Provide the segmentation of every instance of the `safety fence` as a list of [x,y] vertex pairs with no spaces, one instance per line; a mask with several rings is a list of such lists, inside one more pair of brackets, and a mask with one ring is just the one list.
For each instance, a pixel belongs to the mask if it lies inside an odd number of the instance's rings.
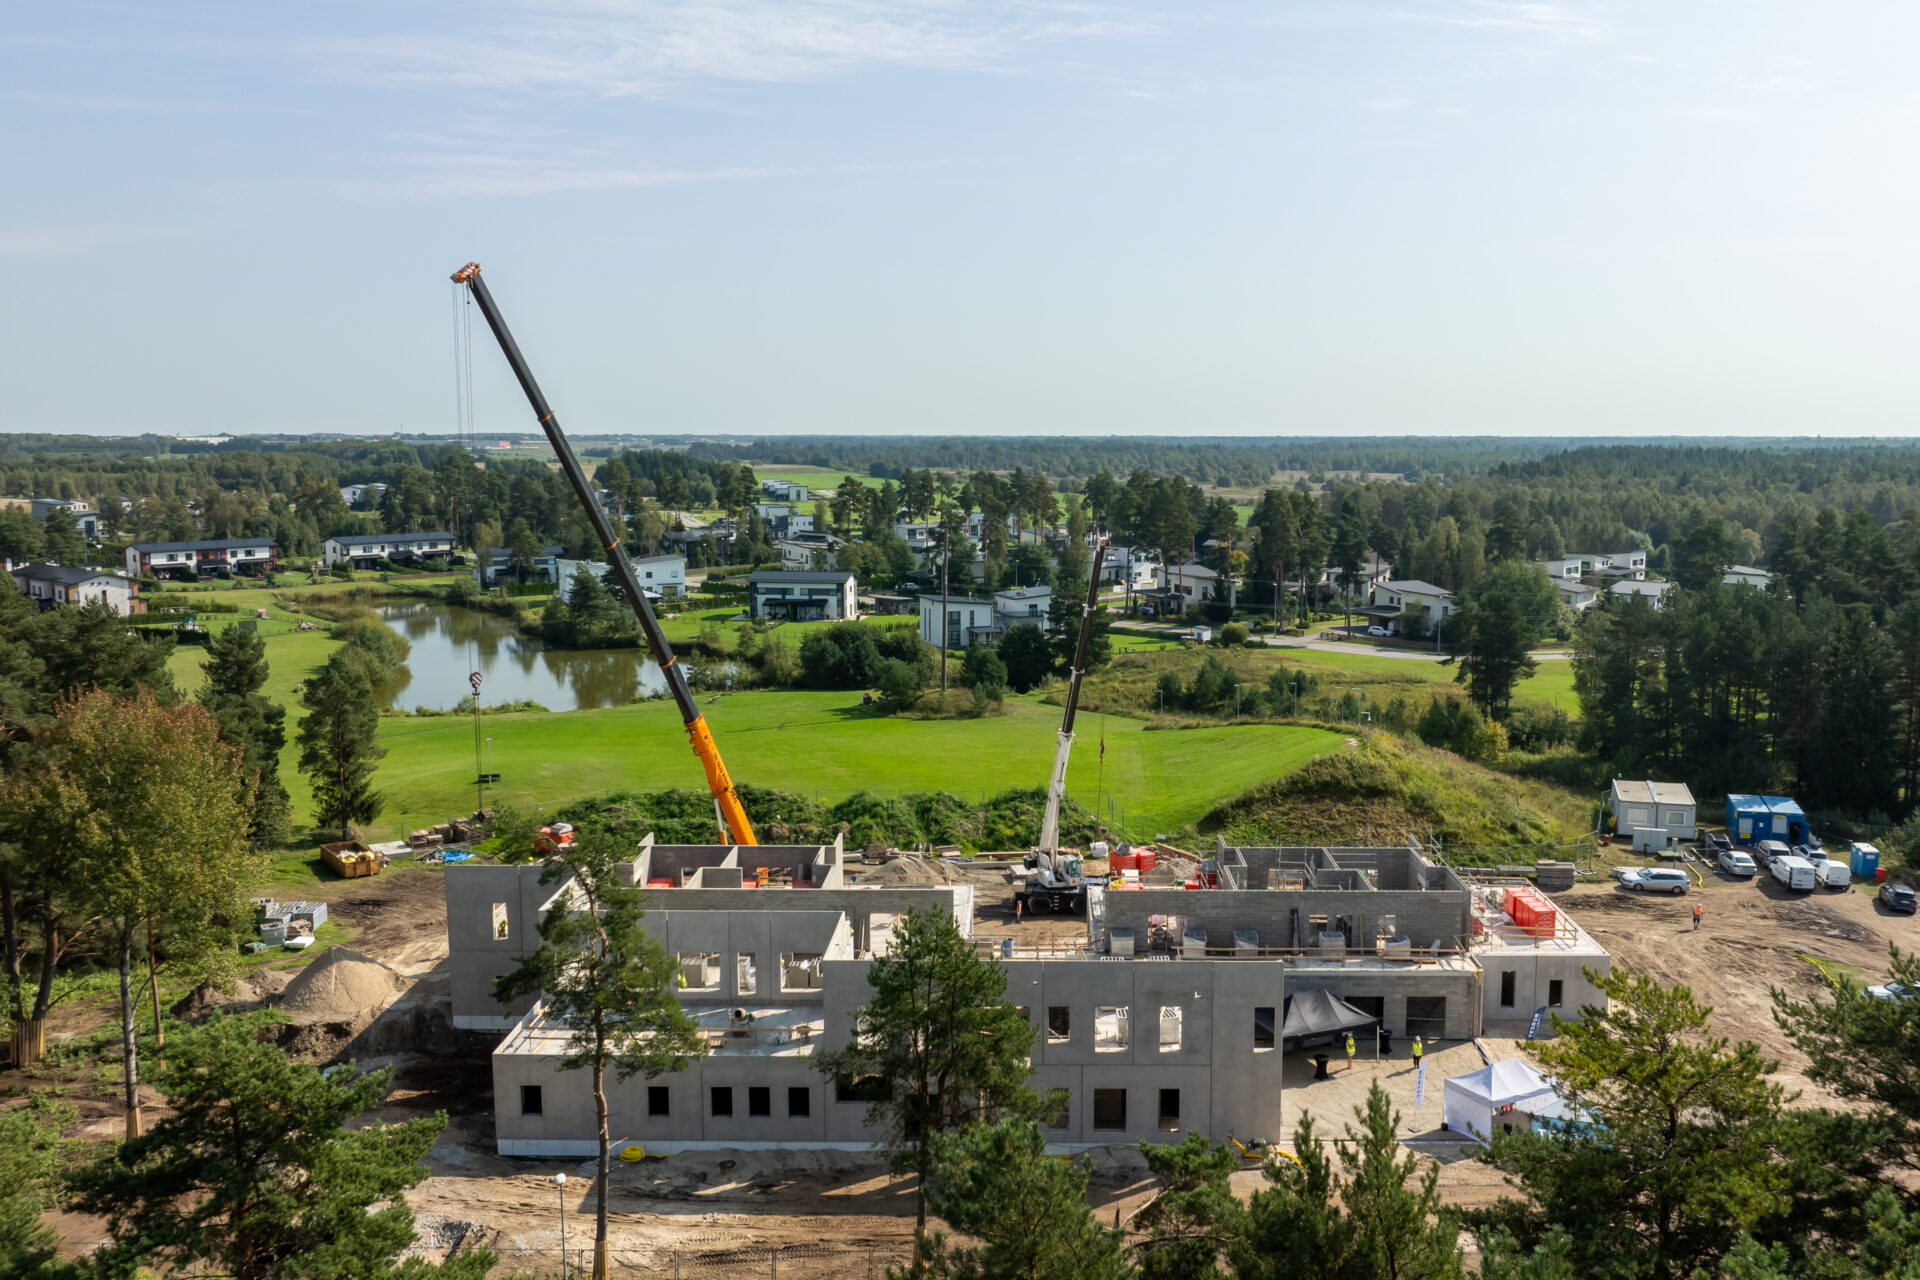
[[[870,1249],[805,1245],[774,1249],[739,1249],[706,1251],[613,1249],[609,1255],[609,1276],[652,1277],[662,1280],[884,1280],[890,1266],[904,1269],[912,1257],[910,1247]],[[563,1257],[561,1249],[496,1249],[499,1261],[492,1274],[548,1277],[588,1277],[592,1275],[592,1245],[585,1248],[568,1247]]]

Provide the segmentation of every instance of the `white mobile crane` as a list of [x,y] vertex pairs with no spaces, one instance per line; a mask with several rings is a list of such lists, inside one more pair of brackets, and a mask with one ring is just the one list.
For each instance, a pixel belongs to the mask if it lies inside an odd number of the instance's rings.
[[1106,540],[1101,538],[1096,545],[1071,668],[1063,718],[1047,793],[1039,843],[1025,858],[1026,876],[1015,884],[1015,904],[1026,913],[1049,911],[1083,915],[1086,908],[1088,882],[1080,856],[1059,851],[1059,823],[1081,684],[1087,665],[1094,612],[1097,607]]

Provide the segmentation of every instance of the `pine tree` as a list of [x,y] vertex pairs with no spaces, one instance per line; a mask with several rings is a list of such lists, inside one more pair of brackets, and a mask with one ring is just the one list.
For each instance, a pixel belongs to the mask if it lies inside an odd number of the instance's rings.
[[236,1280],[379,1280],[392,1277],[482,1280],[496,1259],[484,1250],[462,1255],[439,1267],[398,1256],[414,1242],[413,1217],[403,1193],[429,1176],[424,1159],[447,1122],[444,1113],[400,1123],[347,1126],[380,1105],[391,1090],[392,1068],[357,1075],[352,1066],[324,1069],[294,1061],[264,1032],[273,1015],[215,1016],[208,1023],[177,1035],[158,1081],[173,1114],[71,1177],[79,1208],[106,1219],[111,1239],[98,1256],[105,1274],[127,1274],[160,1261],[180,1270],[208,1266]]
[[951,1248],[940,1232],[918,1237],[912,1270],[890,1268],[890,1280],[914,1276],[937,1280],[996,1277],[1023,1280],[1071,1277],[1075,1280],[1122,1280],[1137,1274],[1126,1260],[1123,1234],[1097,1224],[1087,1203],[1088,1168],[1080,1161],[1062,1162],[1046,1155],[1044,1135],[1030,1118],[1011,1117],[993,1125],[977,1124],[937,1140],[937,1175],[926,1191],[930,1207],[956,1231],[981,1242],[977,1247]]
[[264,638],[233,625],[215,633],[210,641],[205,666],[206,682],[198,697],[219,723],[222,740],[242,750],[244,766],[255,778],[252,836],[256,842],[277,843],[286,840],[290,826],[290,800],[278,773],[280,752],[285,744],[285,708],[260,692],[269,674]]
[[916,1232],[925,1232],[928,1183],[934,1162],[933,1138],[984,1118],[1029,1114],[1036,1100],[1025,1085],[1033,1039],[1032,1025],[1004,1000],[1007,978],[999,964],[977,954],[949,914],[937,908],[912,908],[903,915],[888,954],[873,961],[867,973],[873,997],[855,1013],[867,1033],[840,1049],[815,1055],[816,1070],[845,1086],[868,1080],[878,1092],[867,1111],[867,1124],[883,1131],[882,1143],[895,1169],[914,1171],[919,1183]]
[[348,838],[350,824],[371,822],[384,807],[384,797],[371,787],[376,763],[387,752],[377,744],[378,714],[371,685],[362,667],[344,650],[335,653],[318,673],[302,683],[301,702],[306,714],[298,728],[299,769],[311,779],[317,824],[326,827],[338,825],[342,839]]
[[572,909],[551,909],[538,927],[542,945],[515,970],[495,981],[496,997],[506,1004],[531,994],[544,996],[547,1021],[570,1031],[560,1069],[589,1069],[597,1117],[596,1239],[594,1277],[605,1278],[608,1266],[607,1188],[611,1144],[604,1076],[610,1067],[623,1080],[638,1074],[649,1079],[680,1069],[707,1051],[707,1045],[677,999],[676,963],[642,924],[644,894],[620,879],[621,858],[630,854],[616,837],[602,831],[586,831],[574,845],[559,848],[547,859],[540,883],[570,885]]

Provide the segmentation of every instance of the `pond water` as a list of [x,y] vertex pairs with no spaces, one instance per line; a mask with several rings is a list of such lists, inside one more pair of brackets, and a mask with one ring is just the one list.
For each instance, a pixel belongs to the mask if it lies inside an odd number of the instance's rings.
[[432,600],[380,606],[377,613],[412,644],[406,674],[393,686],[380,690],[387,705],[411,709],[419,705],[444,710],[454,707],[471,692],[469,673],[478,670],[483,678],[479,697],[482,705],[530,699],[555,712],[623,705],[647,694],[665,692],[665,680],[658,666],[640,649],[604,650],[548,650],[538,641],[517,635],[509,619]]

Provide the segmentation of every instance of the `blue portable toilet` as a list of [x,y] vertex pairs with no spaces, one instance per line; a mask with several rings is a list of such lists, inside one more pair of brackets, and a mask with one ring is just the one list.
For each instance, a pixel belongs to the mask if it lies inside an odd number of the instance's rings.
[[1855,841],[1850,844],[1850,869],[1853,877],[1870,879],[1875,876],[1879,862],[1879,852],[1875,846],[1869,843]]
[[1773,826],[1776,839],[1782,839],[1792,846],[1807,842],[1810,837],[1810,827],[1804,812],[1793,798],[1769,796],[1763,798],[1774,819]]
[[1727,800],[1725,825],[1730,838],[1738,844],[1749,845],[1756,841],[1774,838],[1772,812],[1763,797],[1752,795],[1728,795]]

